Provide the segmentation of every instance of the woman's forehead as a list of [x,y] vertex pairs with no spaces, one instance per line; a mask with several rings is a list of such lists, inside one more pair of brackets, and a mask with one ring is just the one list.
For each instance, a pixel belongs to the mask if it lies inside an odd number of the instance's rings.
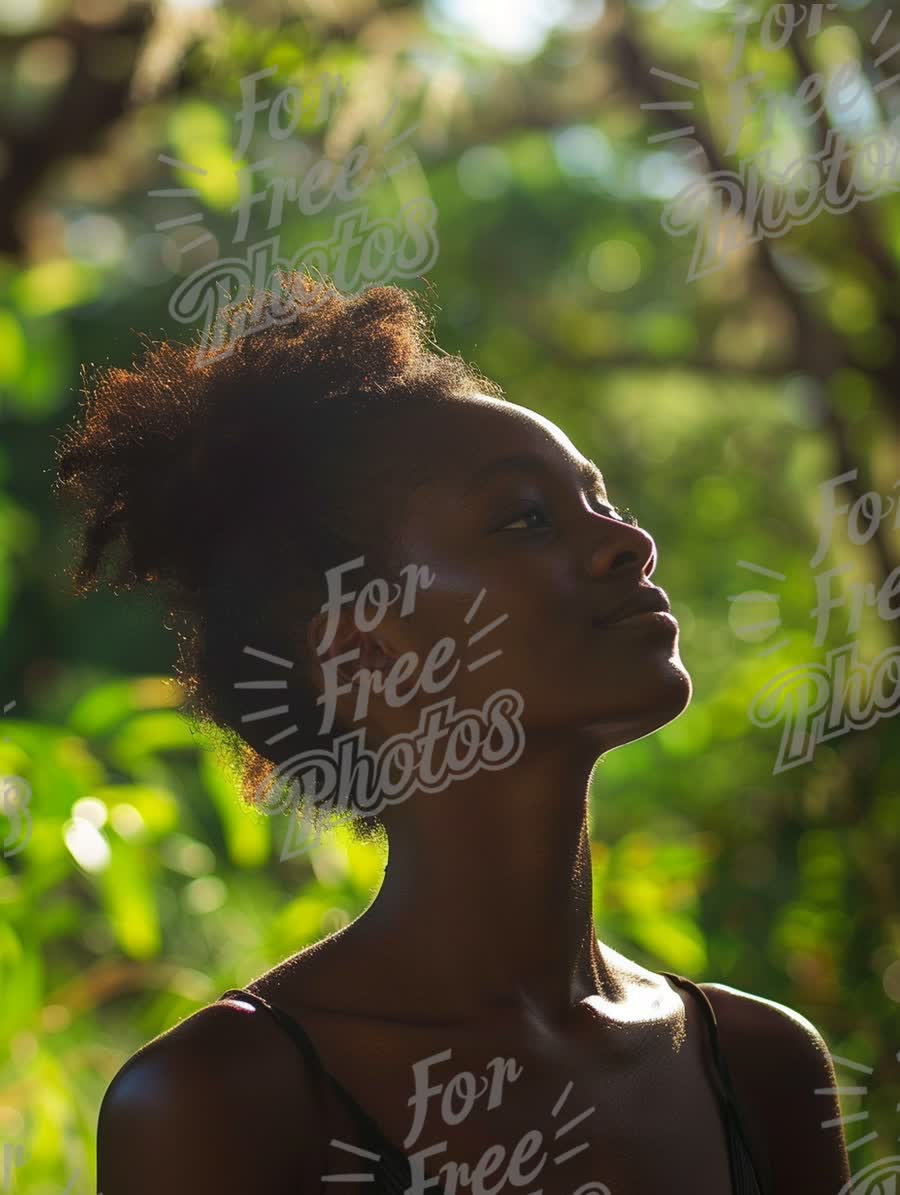
[[429,435],[416,448],[420,468],[427,460],[427,468],[422,470],[426,480],[434,482],[451,478],[459,482],[479,472],[498,458],[516,454],[533,454],[552,461],[566,459],[576,464],[583,459],[567,435],[552,421],[532,410],[514,403],[477,395],[460,403],[436,408],[432,412],[435,421],[429,423]]

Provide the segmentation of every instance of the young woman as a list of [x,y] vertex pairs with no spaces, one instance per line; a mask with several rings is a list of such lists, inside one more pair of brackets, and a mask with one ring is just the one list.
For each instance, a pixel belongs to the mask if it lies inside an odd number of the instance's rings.
[[651,580],[658,561],[653,537],[612,505],[601,474],[551,421],[512,401],[459,358],[429,351],[428,322],[408,294],[388,285],[349,298],[295,276],[292,291],[305,301],[292,320],[239,339],[223,360],[195,369],[188,346],[161,344],[136,371],[105,371],[58,453],[59,490],[74,502],[84,524],[77,585],[93,586],[107,551],[119,550],[118,582],[155,584],[182,628],[180,671],[193,715],[217,726],[245,751],[247,792],[261,805],[290,784],[281,807],[352,816],[361,833],[384,827],[390,851],[382,889],[357,921],[191,1016],[140,1050],[118,1073],[104,1098],[99,1121],[98,1186],[103,1195],[289,1195],[304,1192],[442,1192],[646,1195],[690,1191],[713,1195],[836,1195],[850,1173],[841,1129],[821,1127],[841,1115],[825,1041],[805,1017],[760,997],[647,969],[598,940],[593,922],[587,797],[592,770],[602,753],[651,733],[683,712],[692,693],[666,596]]

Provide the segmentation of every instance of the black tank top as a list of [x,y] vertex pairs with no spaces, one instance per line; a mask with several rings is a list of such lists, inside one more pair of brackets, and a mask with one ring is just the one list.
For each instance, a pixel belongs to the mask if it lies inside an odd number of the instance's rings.
[[[311,1040],[302,1026],[285,1012],[257,995],[240,989],[230,989],[218,999],[238,999],[267,1012],[291,1038],[316,1076],[343,1108],[359,1139],[355,1147],[342,1137],[332,1139],[330,1145],[341,1150],[338,1173],[355,1172],[360,1182],[373,1183],[365,1189],[375,1195],[402,1195],[411,1184],[411,1172],[407,1155],[385,1137],[372,1119],[325,1069]],[[772,1178],[767,1159],[753,1148],[720,1043],[715,1012],[706,994],[693,982],[675,973],[659,972],[676,984],[695,993],[703,1010],[713,1055],[717,1092],[722,1106],[732,1188],[728,1195],[772,1195]],[[332,1177],[326,1190],[334,1191],[334,1184],[346,1191],[347,1184]],[[434,1190],[440,1195],[440,1187],[435,1185]],[[325,1093],[319,1088],[320,1101]]]

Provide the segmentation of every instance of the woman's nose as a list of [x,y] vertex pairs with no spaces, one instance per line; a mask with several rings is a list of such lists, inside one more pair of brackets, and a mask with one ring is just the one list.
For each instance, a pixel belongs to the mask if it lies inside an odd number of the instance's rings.
[[638,526],[623,523],[619,520],[598,516],[603,521],[603,527],[594,531],[595,540],[588,556],[588,572],[591,577],[601,576],[610,571],[620,568],[637,565],[641,574],[651,577],[656,565],[657,552],[655,542],[650,534]]

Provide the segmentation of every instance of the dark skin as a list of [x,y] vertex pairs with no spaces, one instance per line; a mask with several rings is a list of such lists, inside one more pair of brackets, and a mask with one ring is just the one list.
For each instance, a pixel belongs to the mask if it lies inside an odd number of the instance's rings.
[[[396,557],[429,568],[435,577],[404,618],[396,602],[373,631],[358,630],[348,605],[325,658],[358,647],[359,660],[341,669],[349,683],[362,666],[387,672],[408,651],[422,661],[442,636],[454,637],[460,666],[448,687],[397,706],[374,692],[362,722],[353,723],[356,688],[341,696],[336,707],[345,727],[365,726],[369,749],[418,725],[420,710],[453,694],[457,709],[477,709],[500,688],[521,693],[524,749],[514,764],[454,780],[439,792],[419,792],[383,812],[390,854],[382,887],[368,909],[347,928],[286,961],[248,986],[304,1024],[328,1069],[374,1118],[388,1139],[402,1147],[412,1124],[413,1064],[449,1048],[453,1060],[429,1071],[431,1083],[445,1083],[465,1069],[480,1077],[496,1056],[515,1058],[523,1077],[506,1085],[500,1106],[448,1126],[434,1098],[411,1152],[446,1140],[447,1148],[424,1165],[431,1176],[449,1159],[475,1166],[490,1146],[504,1145],[506,1160],[525,1133],[536,1128],[553,1139],[552,1108],[569,1081],[574,1083],[563,1120],[593,1106],[570,1140],[589,1147],[562,1165],[548,1164],[529,1186],[495,1186],[504,1166],[485,1177],[486,1189],[563,1195],[592,1180],[618,1195],[684,1191],[730,1193],[726,1146],[706,1027],[696,998],[597,940],[593,919],[586,794],[598,756],[673,721],[689,703],[692,685],[679,655],[677,623],[653,614],[601,627],[594,623],[652,581],[657,547],[648,532],[620,520],[600,479],[580,475],[587,462],[557,427],[528,409],[485,396],[412,413],[391,450],[428,458],[428,482],[393,510]],[[98,1189],[106,1195],[292,1193],[319,1189],[310,1144],[316,1122],[311,1080],[278,1026],[245,1006],[226,1002],[202,1010],[134,1055],[113,1082],[100,1113]],[[838,1193],[850,1174],[842,1131],[820,1125],[841,1115],[836,1096],[815,1093],[837,1085],[826,1045],[813,1024],[787,1007],[717,984],[704,984],[719,1021],[721,1041],[754,1141],[770,1156],[775,1195]],[[537,461],[466,491],[482,467],[509,454],[530,454]],[[317,648],[324,624],[314,619],[307,629],[309,673],[323,686]],[[505,614],[507,618],[474,645],[468,636]],[[487,592],[470,626],[463,619],[482,587]],[[465,665],[499,648],[500,655],[471,673]]]

